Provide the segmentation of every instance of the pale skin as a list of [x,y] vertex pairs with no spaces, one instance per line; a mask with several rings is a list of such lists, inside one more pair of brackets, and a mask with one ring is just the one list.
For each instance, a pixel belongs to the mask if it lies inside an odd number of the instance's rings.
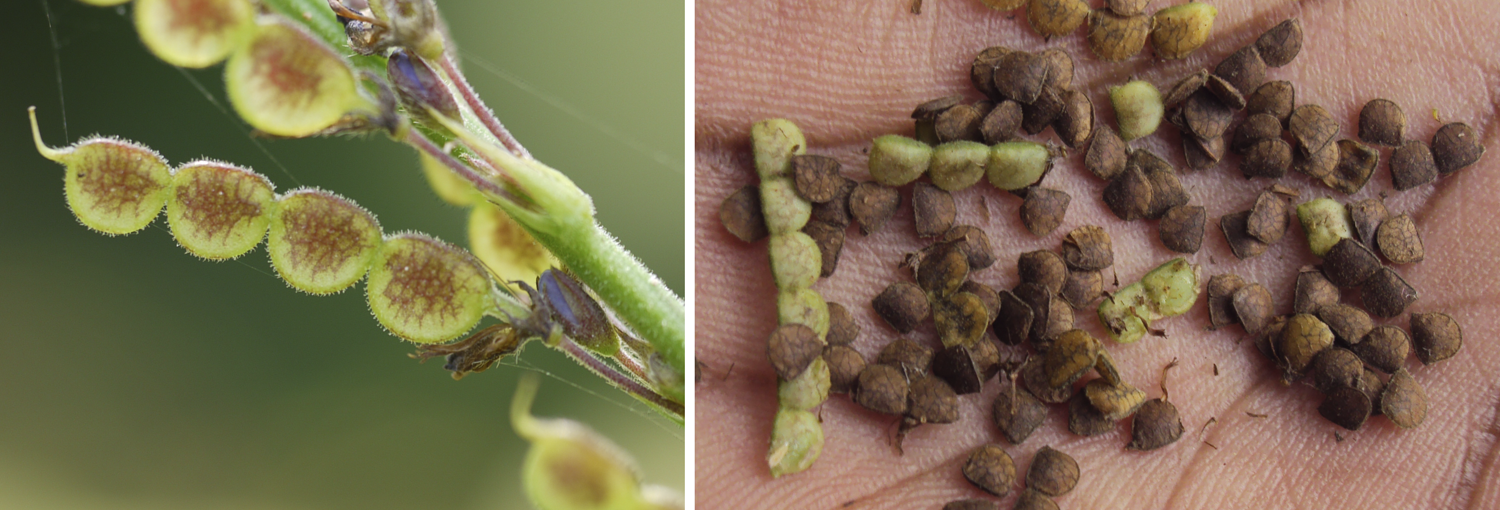
[[[965,481],[959,469],[969,452],[985,442],[1002,443],[1023,478],[1034,451],[1048,444],[1076,458],[1083,474],[1075,490],[1055,500],[1064,508],[1175,507],[1316,508],[1492,508],[1500,506],[1495,437],[1500,433],[1500,385],[1493,381],[1500,349],[1492,340],[1500,326],[1500,283],[1492,254],[1500,247],[1500,224],[1488,218],[1500,209],[1500,154],[1496,150],[1496,98],[1500,90],[1500,14],[1483,0],[1452,2],[1214,1],[1220,12],[1208,44],[1184,60],[1161,62],[1145,53],[1122,63],[1101,63],[1088,51],[1083,29],[1045,44],[1026,24],[1023,11],[996,13],[975,0],[927,1],[919,16],[901,2],[699,2],[696,23],[696,358],[702,363],[696,388],[696,497],[699,508],[938,508],[951,499],[991,497]],[[1307,384],[1282,385],[1277,370],[1256,351],[1239,325],[1206,332],[1207,311],[1201,302],[1185,315],[1158,322],[1167,334],[1128,345],[1105,342],[1125,378],[1155,397],[1162,397],[1163,367],[1177,358],[1164,383],[1187,428],[1179,442],[1153,452],[1127,451],[1129,420],[1102,436],[1079,438],[1066,431],[1066,406],[1053,406],[1044,425],[1020,446],[1004,443],[989,414],[999,386],[992,379],[980,395],[961,396],[959,423],[923,426],[906,437],[904,456],[892,445],[895,418],[862,409],[843,395],[833,395],[820,409],[827,441],[821,458],[805,472],[772,480],[764,459],[777,397],[764,342],[777,321],[765,242],[743,243],[719,225],[718,203],[737,188],[755,182],[747,136],[754,121],[777,117],[791,119],[807,133],[809,153],[837,157],[846,176],[865,181],[869,140],[886,133],[912,135],[911,109],[928,99],[962,92],[970,103],[980,97],[968,80],[972,55],[992,44],[1037,51],[1059,45],[1078,62],[1074,84],[1094,99],[1097,122],[1115,123],[1104,88],[1136,76],[1165,89],[1183,75],[1214,64],[1276,23],[1291,16],[1301,18],[1307,35],[1301,55],[1286,67],[1268,70],[1267,80],[1292,80],[1298,104],[1319,103],[1340,120],[1343,138],[1356,138],[1358,111],[1366,101],[1383,96],[1404,107],[1408,138],[1427,140],[1445,122],[1467,122],[1490,152],[1471,168],[1412,190],[1395,193],[1384,159],[1363,191],[1345,196],[1295,172],[1277,182],[1300,190],[1303,200],[1326,196],[1345,202],[1389,194],[1388,209],[1413,214],[1426,247],[1426,261],[1396,268],[1422,295],[1407,312],[1447,311],[1463,326],[1465,344],[1456,357],[1428,367],[1411,356],[1404,365],[1430,395],[1427,421],[1414,430],[1400,429],[1383,417],[1371,417],[1358,432],[1346,431],[1317,416],[1321,394]],[[1105,184],[1085,171],[1079,152],[1060,159],[1044,184],[1073,195],[1063,226],[1041,238],[1028,234],[1017,217],[1020,200],[983,182],[956,194],[959,222],[987,230],[1001,261],[972,278],[999,289],[1018,283],[1014,261],[1024,251],[1058,248],[1065,233],[1084,224],[1101,225],[1114,239],[1115,265],[1105,271],[1106,290],[1131,282],[1176,254],[1162,247],[1153,221],[1118,221],[1098,199]],[[1206,207],[1210,223],[1200,252],[1185,256],[1209,275],[1232,272],[1269,287],[1281,313],[1289,313],[1297,267],[1315,263],[1299,225],[1258,259],[1235,259],[1216,225],[1219,216],[1248,209],[1269,179],[1243,180],[1233,155],[1212,170],[1179,173],[1195,204]],[[867,237],[851,226],[837,272],[813,288],[849,308],[863,331],[853,346],[869,359],[898,335],[871,310],[868,301],[889,283],[912,278],[896,264],[924,243],[915,237],[908,203],[882,231]],[[1180,136],[1166,123],[1156,134],[1134,142],[1184,169]],[[1077,327],[1104,337],[1092,309],[1079,310]],[[910,336],[937,345],[930,323]],[[999,506],[1009,508],[1024,485],[1019,479]],[[1375,322],[1409,328],[1407,315]],[[1057,141],[1050,129],[1030,140]],[[1344,297],[1358,306],[1357,292]]]

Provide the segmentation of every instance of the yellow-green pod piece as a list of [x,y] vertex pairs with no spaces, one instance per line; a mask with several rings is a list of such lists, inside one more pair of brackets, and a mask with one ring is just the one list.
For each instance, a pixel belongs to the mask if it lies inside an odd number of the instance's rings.
[[823,358],[820,356],[815,358],[807,368],[799,375],[791,380],[778,381],[778,402],[780,406],[803,410],[810,410],[822,403],[826,400],[831,384],[831,375],[829,366]]
[[134,20],[138,33],[148,50],[167,63],[180,67],[201,68],[213,65],[225,59],[242,41],[254,19],[254,10],[249,0],[138,0],[133,7]]
[[809,411],[786,407],[779,407],[772,428],[770,447],[767,454],[767,463],[773,477],[802,472],[812,465],[820,455],[824,441],[823,431],[816,415]]
[[382,241],[382,231],[374,216],[350,200],[320,189],[304,188],[289,192],[280,199],[272,214],[267,247],[272,265],[280,276],[293,288],[317,295],[339,292],[359,281],[365,274]]
[[1345,206],[1330,198],[1323,197],[1297,205],[1296,212],[1307,238],[1311,252],[1317,256],[1322,257],[1336,244],[1342,239],[1352,237],[1353,228],[1350,214]]
[[130,2],[132,0],[78,0],[81,2],[88,5],[105,7],[122,5]]
[[473,255],[457,247],[423,234],[403,233],[386,238],[370,266],[366,289],[367,301],[378,322],[393,334],[412,342],[420,344],[443,342],[460,336],[471,329],[492,306],[490,278]]
[[755,123],[751,130],[752,149],[757,173],[763,181],[789,174],[791,157],[805,153],[807,143],[804,135],[798,126],[786,119],[769,119]]
[[885,186],[896,187],[905,185],[915,180],[928,171],[933,157],[933,148],[924,142],[898,135],[883,135],[874,139],[869,153],[868,164],[869,173],[875,181]]
[[811,237],[801,232],[790,232],[790,233],[771,236],[769,244],[769,257],[773,276],[779,290],[784,293],[811,287],[819,277],[821,269],[821,253]]
[[419,153],[421,167],[429,185],[438,197],[449,204],[462,207],[468,207],[482,201],[479,194],[472,184],[457,175],[447,167],[426,153]]
[[826,302],[817,291],[806,288],[778,292],[777,303],[779,324],[801,324],[809,327],[816,333],[819,339],[825,339],[830,326],[830,313]]
[[1139,281],[1122,288],[1112,295],[1106,296],[1097,309],[1099,319],[1109,333],[1112,340],[1119,343],[1131,343],[1138,340],[1147,333],[1150,321],[1159,318],[1154,310],[1144,285]]
[[516,281],[533,283],[544,270],[562,264],[505,212],[489,202],[481,201],[475,203],[470,213],[468,223],[469,250],[504,282]]
[[523,488],[534,507],[543,510],[625,510],[641,508],[646,503],[641,492],[638,469],[625,452],[611,441],[583,424],[567,419],[539,419],[529,414],[538,383],[536,374],[526,374],[518,384],[511,410],[513,426],[518,434],[531,443],[522,466]]
[[346,114],[355,111],[374,111],[369,101],[357,91],[355,78],[349,64],[331,47],[295,24],[279,16],[267,15],[256,20],[252,36],[230,56],[225,68],[225,84],[228,96],[236,112],[252,126],[269,134],[288,137],[309,136],[332,126]]
[[1201,266],[1192,264],[1181,258],[1175,258],[1159,266],[1146,274],[1141,282],[1156,312],[1162,317],[1176,316],[1186,312],[1196,303],[1200,293]]
[[35,146],[41,155],[65,166],[65,194],[68,205],[79,221],[89,228],[110,235],[129,234],[144,228],[160,213],[169,195],[172,177],[165,159],[151,149],[136,143],[112,138],[94,137],[81,140],[72,146],[56,150],[47,146],[41,140],[33,107],[30,118]]
[[173,189],[166,206],[168,222],[173,235],[179,244],[192,254],[211,260],[232,259],[250,251],[265,238],[276,199],[272,183],[261,174],[222,162],[200,160],[180,166],[173,176]]
[[1033,142],[1018,141],[1000,143],[991,147],[988,164],[986,170],[989,183],[1002,190],[1017,190],[1037,183],[1052,165],[1052,155],[1046,146]]

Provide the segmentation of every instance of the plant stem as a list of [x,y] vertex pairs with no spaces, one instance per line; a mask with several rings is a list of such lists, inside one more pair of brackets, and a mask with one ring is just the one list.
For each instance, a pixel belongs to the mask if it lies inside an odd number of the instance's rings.
[[451,54],[445,54],[440,63],[443,72],[447,74],[451,82],[458,90],[475,115],[492,134],[514,155],[523,159],[532,159],[531,155],[510,133],[471,87],[466,78],[457,67]]
[[615,368],[594,355],[565,335],[558,335],[562,338],[559,342],[560,350],[615,386],[660,410],[679,424],[683,423],[685,410],[682,404],[668,400],[640,383],[633,378],[621,373]]

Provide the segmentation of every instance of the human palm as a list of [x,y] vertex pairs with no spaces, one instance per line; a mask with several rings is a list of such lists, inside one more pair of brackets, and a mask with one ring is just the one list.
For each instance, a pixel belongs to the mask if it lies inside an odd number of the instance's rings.
[[[911,134],[910,110],[927,99],[958,93],[977,99],[966,70],[975,52],[995,44],[1030,50],[1059,46],[1078,62],[1073,86],[1093,98],[1097,121],[1115,125],[1103,88],[1137,76],[1165,89],[1186,74],[1214,64],[1284,18],[1301,17],[1306,35],[1301,56],[1285,67],[1270,70],[1267,79],[1294,82],[1297,104],[1320,104],[1341,120],[1343,138],[1354,138],[1359,110],[1370,98],[1387,97],[1405,108],[1408,138],[1428,140],[1443,122],[1466,121],[1494,153],[1500,75],[1500,14],[1483,0],[1417,3],[1383,0],[1359,2],[1222,0],[1210,42],[1187,59],[1160,63],[1145,53],[1123,63],[1101,63],[1088,51],[1083,32],[1044,42],[1027,27],[1023,11],[999,14],[975,0],[926,1],[921,15],[908,12],[908,2],[698,2],[696,26],[696,357],[703,364],[696,388],[696,489],[699,508],[939,508],[946,500],[987,496],[964,480],[959,468],[975,446],[1002,440],[989,415],[999,385],[990,381],[980,395],[961,396],[958,423],[922,426],[905,437],[903,456],[891,443],[895,418],[865,410],[837,394],[820,408],[826,440],[822,456],[808,471],[772,480],[764,460],[776,404],[775,375],[766,357],[765,340],[777,323],[765,242],[745,244],[724,231],[717,214],[719,202],[740,186],[757,182],[749,153],[749,125],[764,118],[788,117],[807,133],[808,152],[836,157],[849,177],[865,181],[869,140],[886,133]],[[1500,506],[1500,480],[1493,479],[1500,422],[1500,386],[1492,376],[1500,350],[1491,340],[1500,324],[1500,275],[1490,254],[1500,248],[1500,226],[1480,213],[1500,210],[1500,160],[1493,154],[1466,170],[1409,191],[1395,192],[1384,161],[1363,191],[1347,197],[1295,172],[1278,181],[1301,191],[1303,200],[1329,195],[1342,202],[1386,195],[1392,213],[1412,213],[1426,246],[1426,261],[1396,268],[1422,294],[1408,312],[1444,311],[1458,319],[1468,340],[1456,357],[1429,367],[1409,357],[1405,365],[1430,396],[1426,423],[1411,431],[1374,416],[1357,432],[1347,432],[1317,415],[1321,394],[1303,383],[1286,386],[1237,325],[1209,332],[1205,305],[1156,324],[1168,334],[1127,345],[1105,342],[1126,380],[1160,398],[1164,365],[1177,360],[1164,382],[1187,430],[1178,442],[1153,452],[1126,451],[1128,419],[1106,435],[1083,438],[1066,431],[1066,406],[1052,406],[1044,425],[1021,445],[1004,444],[1023,476],[1034,452],[1046,444],[1074,456],[1083,471],[1076,489],[1056,500],[1062,507],[1345,507],[1434,508]],[[983,183],[956,193],[960,222],[986,229],[1001,262],[971,277],[998,289],[1018,283],[1014,260],[1023,251],[1058,248],[1065,233],[1084,224],[1102,225],[1114,240],[1115,272],[1127,284],[1174,255],[1161,245],[1153,221],[1121,222],[1098,200],[1105,183],[1087,173],[1077,152],[1060,159],[1044,184],[1073,195],[1063,226],[1042,238],[1029,234],[1018,220],[1019,199]],[[1289,313],[1296,268],[1315,263],[1299,227],[1261,256],[1244,261],[1234,258],[1216,224],[1219,216],[1247,209],[1270,180],[1241,178],[1236,155],[1210,170],[1179,172],[1193,203],[1207,208],[1209,225],[1201,251],[1186,257],[1210,275],[1231,272],[1268,287],[1277,298],[1277,313]],[[870,359],[897,335],[867,305],[887,284],[911,276],[897,267],[904,254],[920,248],[906,203],[894,219],[871,237],[850,228],[837,273],[814,286],[829,301],[845,304],[864,331],[853,346]],[[1181,139],[1170,126],[1131,145],[1150,149],[1183,170]],[[1106,338],[1091,309],[1078,312],[1077,326]],[[930,324],[910,336],[936,345]],[[1008,507],[1023,484],[1019,480],[1001,506]],[[1409,325],[1405,315],[1376,324]],[[1056,140],[1050,129],[1032,140]]]

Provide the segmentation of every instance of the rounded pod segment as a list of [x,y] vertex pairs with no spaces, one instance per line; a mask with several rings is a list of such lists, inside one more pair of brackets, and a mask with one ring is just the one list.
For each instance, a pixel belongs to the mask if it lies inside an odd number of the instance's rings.
[[68,205],[79,221],[89,228],[110,235],[129,234],[144,228],[160,213],[169,195],[172,179],[166,160],[154,151],[140,144],[112,138],[95,137],[84,139],[72,146],[61,149],[50,148],[42,142],[33,107],[29,112],[35,146],[41,155],[65,166],[65,194]]
[[476,201],[469,214],[468,229],[469,247],[473,254],[504,281],[533,281],[549,268],[560,264],[553,255],[538,243],[523,227],[497,206],[486,201]]
[[265,16],[256,21],[252,36],[230,56],[225,68],[225,84],[229,100],[238,114],[255,128],[272,135],[291,137],[309,136],[332,126],[346,114],[356,110],[375,110],[358,91],[353,73],[347,62],[332,48],[300,27],[278,16]]
[[226,163],[202,160],[180,166],[173,176],[173,189],[166,206],[168,222],[172,233],[177,242],[192,254],[211,260],[233,259],[253,249],[266,235],[276,200],[272,183],[261,174]]
[[204,68],[224,60],[243,40],[254,19],[254,11],[249,0],[137,0],[133,7],[134,20],[138,33],[146,47],[155,55],[171,65],[190,68]]
[[328,294],[344,290],[362,278],[382,242],[382,232],[376,218],[350,200],[320,189],[298,189],[283,195],[272,215],[267,246],[272,265],[280,276],[292,287],[313,294]]
[[366,287],[367,301],[377,320],[392,333],[406,340],[421,344],[443,342],[459,336],[471,329],[492,306],[490,279],[474,257],[460,248],[422,234],[405,233],[387,237],[369,267],[369,280]]

